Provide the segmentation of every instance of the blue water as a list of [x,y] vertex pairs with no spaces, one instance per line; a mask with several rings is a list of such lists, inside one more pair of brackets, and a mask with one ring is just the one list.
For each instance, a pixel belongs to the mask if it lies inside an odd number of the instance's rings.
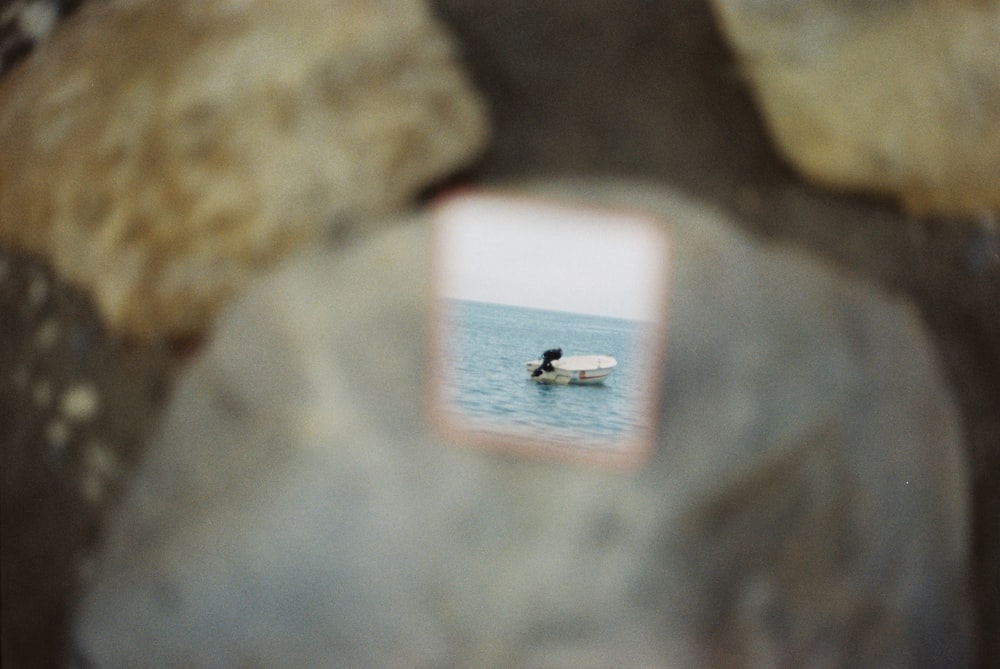
[[[631,435],[642,426],[648,406],[641,384],[642,345],[648,342],[650,323],[461,300],[445,301],[444,371],[450,408],[468,427],[527,434],[557,441],[584,439],[611,442]],[[544,349],[562,348],[564,356],[590,354],[613,355],[619,362],[614,372],[603,384],[566,386],[538,384],[528,378],[524,363],[540,357]]]

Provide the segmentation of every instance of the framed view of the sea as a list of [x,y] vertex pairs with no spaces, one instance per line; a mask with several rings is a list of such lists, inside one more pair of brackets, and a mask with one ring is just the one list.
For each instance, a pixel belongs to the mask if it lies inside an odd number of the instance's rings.
[[512,455],[587,462],[617,467],[637,467],[646,460],[655,443],[665,341],[670,252],[668,226],[644,214],[617,210],[605,210],[571,202],[468,189],[450,194],[434,202],[434,274],[429,346],[428,404],[433,427],[452,443],[508,452]]

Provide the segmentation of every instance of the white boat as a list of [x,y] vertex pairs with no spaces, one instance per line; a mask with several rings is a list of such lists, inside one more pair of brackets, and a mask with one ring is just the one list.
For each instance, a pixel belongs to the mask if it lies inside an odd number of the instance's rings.
[[586,385],[601,383],[610,376],[617,364],[616,358],[608,355],[582,355],[562,357],[559,348],[552,351],[559,351],[560,356],[551,356],[548,350],[541,359],[526,362],[526,369],[530,379],[542,384],[582,384]]

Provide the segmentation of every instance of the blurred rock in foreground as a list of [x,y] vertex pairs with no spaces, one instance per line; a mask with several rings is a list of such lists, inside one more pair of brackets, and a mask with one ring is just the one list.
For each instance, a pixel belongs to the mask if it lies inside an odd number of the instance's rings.
[[324,226],[346,226],[360,217],[394,210],[430,183],[456,169],[483,145],[486,135],[485,111],[457,65],[453,45],[420,1],[374,3],[363,0],[255,0],[249,1],[90,3],[67,21],[0,83],[0,246],[42,255],[66,278],[90,290],[108,324],[140,338],[200,334],[228,295],[256,270],[271,263]]
[[593,183],[548,191],[661,214],[677,240],[659,446],[644,469],[629,473],[510,457],[441,442],[428,430],[423,413],[425,317],[430,244],[428,221],[416,215],[338,252],[319,249],[293,259],[230,305],[208,347],[186,371],[106,537],[75,625],[78,653],[95,666],[605,667],[609,666],[830,667],[963,666],[969,659],[966,588],[967,490],[957,413],[922,325],[911,306],[796,250],[764,247],[722,222],[723,215],[664,191],[618,183]]
[[719,21],[750,80],[774,140],[788,159],[809,178],[828,187],[891,194],[916,213],[980,215],[1000,209],[1000,1],[920,0],[901,2],[874,0],[840,3],[818,0],[790,3],[784,0],[713,0]]

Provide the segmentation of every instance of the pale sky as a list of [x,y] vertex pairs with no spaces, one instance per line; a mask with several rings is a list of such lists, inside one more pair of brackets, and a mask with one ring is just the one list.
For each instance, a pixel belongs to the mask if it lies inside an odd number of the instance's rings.
[[436,223],[439,287],[445,297],[640,320],[658,319],[666,283],[666,241],[664,229],[635,214],[602,210],[496,194],[467,192],[454,195],[438,204]]

